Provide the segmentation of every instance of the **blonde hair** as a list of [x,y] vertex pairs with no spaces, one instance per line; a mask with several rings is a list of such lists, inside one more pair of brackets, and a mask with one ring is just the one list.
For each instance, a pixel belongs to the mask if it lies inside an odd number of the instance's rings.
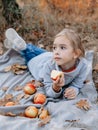
[[73,30],[69,29],[63,29],[62,31],[55,36],[55,39],[57,37],[64,36],[69,40],[74,50],[74,51],[79,50],[80,54],[78,55],[84,57],[85,53],[84,47],[82,43],[81,44],[81,39],[79,35]]

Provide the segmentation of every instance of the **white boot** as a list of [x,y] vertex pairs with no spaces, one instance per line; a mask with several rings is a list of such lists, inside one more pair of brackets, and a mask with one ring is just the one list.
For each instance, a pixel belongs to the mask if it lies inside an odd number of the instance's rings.
[[6,30],[5,34],[6,38],[4,42],[4,44],[6,48],[12,48],[18,51],[26,49],[26,43],[18,34],[13,28],[10,28]]

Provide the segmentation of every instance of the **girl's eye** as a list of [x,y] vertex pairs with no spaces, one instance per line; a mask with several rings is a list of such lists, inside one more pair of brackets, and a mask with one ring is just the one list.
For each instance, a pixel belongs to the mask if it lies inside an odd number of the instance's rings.
[[53,50],[57,49],[55,48],[57,47],[53,46]]
[[66,47],[62,46],[61,45],[61,49],[66,49]]

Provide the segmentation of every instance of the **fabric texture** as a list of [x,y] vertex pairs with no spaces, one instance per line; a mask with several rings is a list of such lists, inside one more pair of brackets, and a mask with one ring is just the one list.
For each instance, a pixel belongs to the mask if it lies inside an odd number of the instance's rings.
[[70,72],[64,72],[65,82],[65,84],[59,93],[56,93],[52,88],[52,80],[50,76],[52,70],[57,70],[62,71],[60,67],[53,61],[52,56],[52,52],[46,52],[33,58],[28,62],[28,66],[30,73],[31,71],[32,76],[36,77],[34,78],[36,79],[43,82],[45,86],[44,86],[46,93],[47,96],[50,97],[56,98],[62,95],[63,97],[63,92],[67,87],[74,88],[76,92],[76,96],[78,94],[80,89],[84,86],[84,81],[86,80],[88,73],[87,75],[88,71],[88,60],[87,60],[84,58],[80,58],[80,59],[77,65],[76,69]]
[[33,58],[41,54],[42,53],[46,52],[47,51],[43,49],[36,46],[32,44],[28,43],[27,45],[26,43],[26,49],[25,49],[21,51],[20,52],[20,53],[24,58],[27,64],[32,58]]
[[[51,130],[49,129],[54,130],[82,130],[80,129],[89,130],[98,130],[98,106],[96,103],[97,98],[97,94],[92,78],[92,69],[93,53],[91,52],[89,53],[87,53],[87,59],[89,59],[89,63],[90,67],[88,70],[88,74],[91,79],[91,81],[85,84],[86,85],[82,88],[80,93],[76,99],[74,100],[59,99],[47,98],[47,102],[44,105],[45,108],[47,108],[51,116],[51,119],[49,123],[42,127],[38,127],[38,123],[41,121],[37,118],[33,118],[35,119],[18,116],[14,117],[0,115],[0,130],[26,130]],[[13,94],[14,100],[19,94],[23,94],[24,93],[23,90],[15,91],[14,90],[15,86],[19,86],[17,85],[24,86],[28,81],[32,81],[30,80],[34,79],[28,69],[25,73],[18,75],[16,75],[10,71],[9,72],[5,72],[4,69],[8,66],[17,63],[24,65],[25,63],[24,59],[21,57],[19,53],[14,50],[10,49],[12,50],[8,50],[3,56],[0,56],[0,99],[1,99],[7,94]],[[11,112],[15,114],[20,114],[18,113],[24,112],[25,108],[30,105],[35,106],[39,109],[42,106],[40,105],[33,104],[32,100],[34,96],[35,95],[32,95],[28,98],[23,98],[20,100],[20,104],[18,105],[7,107],[9,106],[0,106],[0,113],[3,114],[1,113]],[[86,99],[89,103],[91,107],[90,110],[86,111],[78,108],[76,107],[75,103],[81,99]],[[3,87],[8,87],[7,91],[5,91],[4,92]],[[38,91],[43,91],[43,88],[38,88],[37,92]]]

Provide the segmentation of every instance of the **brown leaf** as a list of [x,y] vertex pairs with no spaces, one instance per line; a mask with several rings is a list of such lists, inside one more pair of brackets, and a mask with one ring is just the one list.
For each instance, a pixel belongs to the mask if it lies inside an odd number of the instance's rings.
[[18,94],[20,95],[16,96],[16,100],[19,101],[24,97],[24,94]]
[[78,120],[65,120],[65,122],[77,122],[81,119],[76,119]]
[[51,116],[48,116],[48,117],[42,120],[41,121],[38,125],[40,127],[44,126],[45,125],[50,122]]
[[21,65],[17,63],[12,65],[12,69],[25,69],[23,70],[27,69],[27,66],[25,65]]
[[9,116],[13,117],[17,116],[17,115],[11,112],[7,112],[6,114],[5,112],[5,116]]
[[26,99],[30,97],[32,95],[25,94],[24,97]]
[[11,66],[7,66],[6,68],[5,66],[4,72],[8,72],[11,71],[12,66],[11,68]]
[[8,91],[6,90],[10,87],[2,87],[3,92],[4,91]]
[[18,116],[25,117],[25,113],[19,113]]
[[42,82],[35,80],[30,81],[37,87],[43,87],[44,85]]
[[76,103],[76,106],[81,109],[88,110],[90,109],[90,106],[87,100],[85,99],[81,99],[80,101]]
[[15,91],[19,91],[23,89],[21,86],[16,86],[16,87],[12,89]]
[[4,97],[5,100],[9,100],[13,98],[13,95],[11,94],[6,94]]
[[4,99],[0,99],[0,106],[4,106],[6,102],[5,101]]
[[23,74],[24,72],[27,68],[27,66],[18,64],[18,63],[14,64],[13,64],[11,68],[11,69],[13,72],[14,73],[18,75],[19,74]]
[[17,75],[22,74],[26,71],[23,70],[17,70],[19,71],[13,70],[13,73]]
[[5,106],[6,103],[10,101],[12,101],[13,95],[11,94],[6,94],[3,99],[0,99],[0,106]]

